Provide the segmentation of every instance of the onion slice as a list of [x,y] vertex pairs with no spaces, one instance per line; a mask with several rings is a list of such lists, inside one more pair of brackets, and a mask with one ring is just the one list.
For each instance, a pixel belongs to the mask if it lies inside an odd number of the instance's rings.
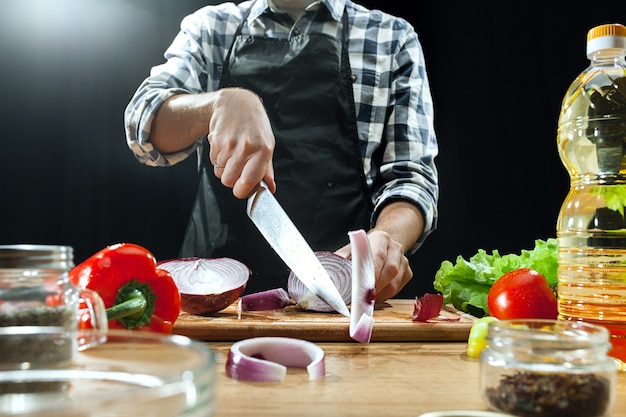
[[[350,260],[328,251],[318,251],[314,253],[322,265],[337,288],[342,298],[346,304],[350,304],[351,300],[351,279],[352,269]],[[335,312],[333,308],[314,294],[301,282],[292,271],[288,278],[288,293],[296,302],[301,307],[306,310],[321,312]]]
[[325,376],[325,366],[324,351],[317,345],[311,342],[299,339],[283,337],[257,337],[238,341],[231,346],[225,365],[227,376],[237,380],[255,382],[282,382],[286,375],[287,367],[306,368],[310,381]]
[[353,339],[363,343],[369,343],[373,329],[374,321],[373,316],[376,294],[373,256],[367,235],[364,230],[357,230],[348,232],[351,245],[352,271],[352,298],[349,333]]
[[427,322],[434,319],[441,321],[456,321],[460,320],[460,316],[452,318],[441,315],[444,299],[443,294],[438,294],[426,293],[421,297],[416,297],[414,304],[414,308],[412,320],[416,322]]
[[240,298],[238,307],[239,311],[256,311],[277,310],[294,304],[287,291],[282,288],[276,288],[278,289],[273,289],[245,295]]

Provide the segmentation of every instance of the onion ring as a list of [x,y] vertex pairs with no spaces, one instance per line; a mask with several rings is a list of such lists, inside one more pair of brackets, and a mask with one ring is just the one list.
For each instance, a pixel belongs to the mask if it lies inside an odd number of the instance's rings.
[[299,339],[283,337],[257,337],[238,341],[231,346],[225,366],[227,376],[237,380],[255,382],[282,382],[286,375],[286,367],[306,368],[310,381],[325,376],[325,368],[324,351],[317,345],[311,342]]

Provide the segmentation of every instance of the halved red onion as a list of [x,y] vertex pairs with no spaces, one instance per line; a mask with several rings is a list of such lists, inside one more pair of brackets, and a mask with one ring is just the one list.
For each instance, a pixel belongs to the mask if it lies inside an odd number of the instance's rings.
[[181,258],[165,260],[158,263],[158,268],[168,270],[173,278],[181,295],[181,309],[187,313],[199,315],[209,315],[221,311],[236,301],[244,291],[250,276],[250,271],[247,266],[236,260],[229,258],[195,258]]
[[367,235],[364,230],[357,230],[348,232],[351,245],[352,271],[352,298],[349,333],[352,338],[360,342],[369,343],[373,329],[374,322],[373,315],[376,295],[373,256]]
[[[342,257],[332,252],[324,251],[317,251],[315,254],[337,288],[342,298],[346,304],[350,304],[352,295],[351,292],[351,282],[352,266],[350,260]],[[297,277],[292,271],[288,278],[288,293],[296,302],[301,307],[306,310],[322,312],[334,312],[334,309],[310,291]]]
[[290,305],[295,304],[285,289],[281,288],[276,289],[273,289],[250,294],[241,297],[238,308],[241,311],[260,311],[281,309]]
[[325,376],[325,368],[324,351],[317,345],[311,342],[299,339],[282,337],[257,337],[238,341],[232,345],[228,354],[225,366],[227,376],[236,380],[256,382],[282,382],[286,375],[287,367],[306,368],[310,381]]

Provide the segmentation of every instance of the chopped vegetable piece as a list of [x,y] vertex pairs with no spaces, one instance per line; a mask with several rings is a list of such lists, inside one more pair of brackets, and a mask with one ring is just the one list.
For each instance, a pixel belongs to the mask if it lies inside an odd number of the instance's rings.
[[484,316],[473,323],[468,339],[467,351],[467,355],[473,358],[477,358],[487,345],[486,337],[488,332],[488,327],[489,323],[499,320],[497,318],[490,316]]
[[443,305],[443,294],[433,294],[427,293],[420,297],[416,297],[414,304],[413,321],[417,321],[424,322],[439,316]]
[[286,375],[286,367],[306,368],[310,381],[325,376],[324,351],[317,345],[311,342],[294,338],[278,337],[257,337],[238,341],[231,346],[226,362],[226,375],[233,379],[244,381],[259,382],[282,382]]
[[367,236],[364,230],[358,230],[349,232],[349,239],[351,244],[352,272],[352,297],[349,334],[353,339],[363,343],[369,343],[373,330],[374,321],[373,316],[376,296],[374,264],[373,257]]
[[281,309],[294,304],[286,290],[282,288],[278,288],[276,289],[268,290],[242,296],[239,302],[239,311],[260,311]]

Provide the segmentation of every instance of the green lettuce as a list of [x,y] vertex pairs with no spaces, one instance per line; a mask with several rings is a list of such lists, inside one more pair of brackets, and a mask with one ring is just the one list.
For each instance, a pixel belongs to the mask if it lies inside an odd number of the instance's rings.
[[523,250],[519,254],[512,254],[500,255],[498,251],[494,250],[490,253],[480,248],[468,261],[459,255],[454,263],[448,260],[443,261],[435,276],[434,288],[443,294],[445,304],[451,304],[459,310],[481,317],[488,314],[487,295],[494,282],[505,273],[518,268],[530,268],[536,270],[544,276],[552,288],[556,288],[558,263],[558,247],[556,238],[550,238],[546,240],[537,239],[532,250]]

